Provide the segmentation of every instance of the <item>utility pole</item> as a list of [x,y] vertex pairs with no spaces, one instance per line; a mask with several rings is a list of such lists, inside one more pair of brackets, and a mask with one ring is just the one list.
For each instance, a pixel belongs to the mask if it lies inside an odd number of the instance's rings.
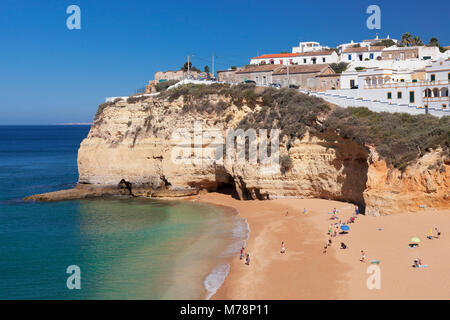
[[188,69],[187,77],[189,80],[190,72],[190,68],[189,55],[187,57],[188,65],[187,63]]
[[289,79],[290,81],[289,76],[289,60],[287,63],[287,85],[289,89],[289,84],[290,83]]
[[214,62],[214,60],[215,56],[213,52],[212,59],[212,75],[214,79],[215,77]]

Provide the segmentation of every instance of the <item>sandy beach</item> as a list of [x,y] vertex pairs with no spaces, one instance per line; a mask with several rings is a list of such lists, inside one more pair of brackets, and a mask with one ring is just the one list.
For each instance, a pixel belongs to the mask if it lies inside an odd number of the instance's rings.
[[[221,287],[211,299],[450,299],[450,239],[447,235],[447,228],[450,224],[450,210],[425,209],[416,213],[400,213],[393,215],[378,217],[358,215],[349,232],[332,238],[332,244],[324,255],[323,248],[329,238],[327,233],[329,225],[339,220],[330,220],[332,209],[337,208],[339,219],[345,222],[354,214],[354,204],[320,199],[289,199],[240,201],[227,194],[215,193],[201,194],[200,202],[236,208],[242,218],[246,219],[250,227],[250,235],[246,249],[251,259],[249,267],[237,256],[231,263],[230,273]],[[366,273],[372,261],[379,261],[381,288],[369,290],[366,283],[370,275]],[[435,227],[439,228],[442,233],[440,239],[427,240],[431,228],[436,236]],[[418,248],[408,247],[411,237],[418,237],[421,241]],[[420,258],[426,268],[412,268],[415,258]],[[366,252],[366,262],[361,262],[361,249]],[[286,246],[286,253],[280,253],[282,240]],[[342,241],[349,247],[344,250],[339,248]],[[305,207],[307,214],[303,213]]]

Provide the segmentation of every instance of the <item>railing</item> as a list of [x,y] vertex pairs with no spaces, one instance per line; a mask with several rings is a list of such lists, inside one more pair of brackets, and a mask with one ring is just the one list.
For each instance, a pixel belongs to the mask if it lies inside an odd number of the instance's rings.
[[406,82],[399,82],[393,83],[375,84],[377,85],[370,84],[366,84],[365,87],[367,89],[372,89],[393,88],[403,88],[407,87],[424,86],[436,86],[449,85],[450,83],[448,80],[441,80],[437,81],[428,81]]

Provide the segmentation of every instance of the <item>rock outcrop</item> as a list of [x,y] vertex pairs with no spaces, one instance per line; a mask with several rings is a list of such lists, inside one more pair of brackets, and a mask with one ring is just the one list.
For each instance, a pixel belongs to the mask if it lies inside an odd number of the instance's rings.
[[[117,186],[122,179],[131,183],[134,195],[153,196],[179,196],[195,194],[201,189],[216,190],[226,186],[233,186],[241,199],[269,199],[285,197],[322,198],[352,202],[363,208],[367,214],[376,215],[407,211],[418,211],[423,204],[429,207],[450,208],[450,170],[448,157],[441,155],[441,150],[433,150],[402,171],[390,167],[378,155],[373,147],[360,145],[353,141],[344,139],[334,132],[309,132],[289,143],[288,149],[285,137],[280,140],[280,155],[289,155],[290,165],[287,171],[265,172],[260,164],[236,163],[224,163],[214,160],[214,150],[222,147],[221,143],[206,139],[199,145],[194,142],[195,121],[202,123],[201,133],[205,135],[213,129],[225,136],[225,129],[235,128],[245,115],[254,111],[262,106],[251,108],[245,104],[236,106],[229,97],[213,94],[208,96],[206,105],[198,105],[205,112],[198,112],[194,109],[186,107],[186,101],[181,97],[173,101],[156,97],[129,103],[122,101],[101,106],[88,136],[81,144],[78,155],[79,184],[94,186]],[[185,127],[184,135],[192,137],[192,141],[182,144],[172,137],[173,131]],[[182,163],[173,159],[182,160],[187,154],[197,161]],[[183,156],[173,154],[175,146],[182,151]],[[205,104],[203,99],[197,104]]]

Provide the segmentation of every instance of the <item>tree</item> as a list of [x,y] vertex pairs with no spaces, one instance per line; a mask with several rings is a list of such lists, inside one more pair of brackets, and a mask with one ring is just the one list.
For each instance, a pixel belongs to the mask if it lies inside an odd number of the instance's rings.
[[233,70],[236,70],[237,68],[237,66],[233,66],[235,65],[231,66],[232,71]]
[[204,72],[208,74],[210,73],[210,70],[208,65],[207,64],[204,68]]
[[381,46],[390,47],[396,45],[396,43],[391,39],[385,39],[381,41],[373,44],[373,46]]
[[188,67],[188,62],[185,62],[184,66],[181,68],[182,70],[187,71],[189,70],[187,69],[192,69],[192,62],[189,62],[189,68]]
[[439,42],[439,41],[436,37],[432,37],[429,41],[429,46],[433,46],[440,47]]
[[[192,66],[192,62],[189,62],[189,67],[190,71],[202,72],[200,71],[202,70],[200,70],[194,66]],[[181,69],[179,70],[188,71],[188,62],[185,62],[185,63]]]
[[424,44],[422,40],[417,36],[415,36],[412,40],[412,46],[423,46]]
[[410,46],[410,45],[412,41],[412,35],[408,32],[407,32],[403,34],[401,38],[401,42],[400,42],[402,46]]
[[348,65],[348,63],[342,62],[338,63],[331,63],[330,66],[333,69],[335,73],[341,73],[347,69]]
[[404,33],[401,38],[401,42],[400,42],[402,46],[408,46],[406,47],[413,46],[422,46],[424,45],[422,40],[417,36],[413,36],[409,32],[405,33]]

